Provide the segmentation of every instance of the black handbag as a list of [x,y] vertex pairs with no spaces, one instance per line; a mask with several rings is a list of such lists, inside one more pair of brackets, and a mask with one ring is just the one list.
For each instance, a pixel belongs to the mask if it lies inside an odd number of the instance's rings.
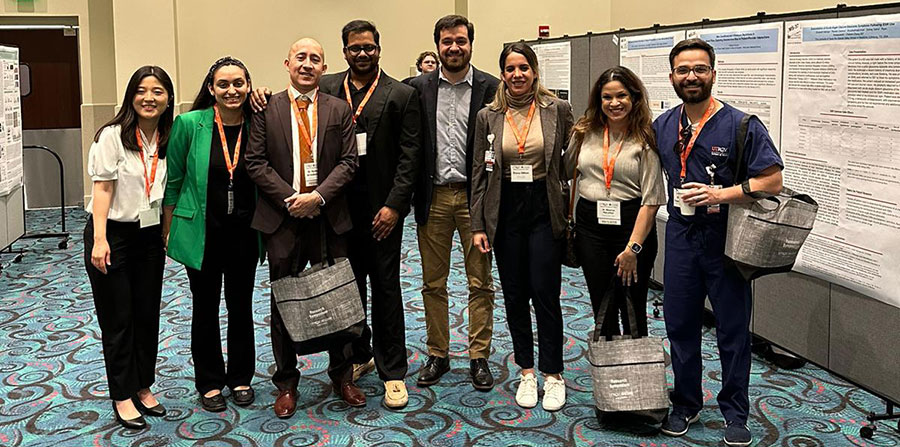
[[[284,277],[273,282],[271,286],[275,302],[297,354],[303,355],[325,351],[333,347],[344,345],[361,336],[366,323],[366,318],[356,281],[349,260],[345,258],[334,259],[328,255],[326,233],[323,222],[321,228],[321,262],[316,264],[294,276]],[[298,260],[294,259],[294,271],[299,270]]]

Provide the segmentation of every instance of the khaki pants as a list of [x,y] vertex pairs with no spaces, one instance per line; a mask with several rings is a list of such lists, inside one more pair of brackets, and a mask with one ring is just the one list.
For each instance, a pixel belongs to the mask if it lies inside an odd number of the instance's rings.
[[449,352],[449,327],[447,282],[450,268],[450,255],[454,231],[458,231],[463,248],[469,293],[468,306],[469,323],[468,334],[470,359],[489,358],[493,326],[493,306],[494,296],[491,273],[491,254],[483,254],[473,245],[470,227],[470,218],[465,187],[456,187],[435,185],[432,202],[427,223],[418,227],[418,240],[422,261],[424,287],[422,292],[425,310],[428,354],[440,357],[447,357]]

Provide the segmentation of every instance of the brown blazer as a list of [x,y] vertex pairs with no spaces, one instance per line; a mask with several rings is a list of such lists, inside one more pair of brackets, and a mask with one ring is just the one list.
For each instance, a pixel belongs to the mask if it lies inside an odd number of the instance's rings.
[[[501,144],[506,123],[505,112],[498,112],[485,108],[478,112],[476,122],[472,174],[472,193],[470,209],[471,219],[471,231],[486,231],[489,242],[493,245],[498,223],[501,195],[503,165]],[[564,237],[566,222],[567,202],[564,196],[560,171],[562,152],[568,145],[574,120],[570,103],[556,98],[550,98],[548,106],[539,106],[547,171],[546,180],[552,230],[555,238]],[[485,169],[485,151],[491,147],[486,137],[490,134],[497,136],[493,141],[495,160],[493,171],[488,173]]]
[[[283,200],[295,192],[293,188],[293,163],[292,156],[293,138],[291,128],[292,113],[290,103],[289,92],[286,90],[273,95],[266,110],[253,115],[245,158],[247,172],[259,188],[259,197],[251,227],[267,234],[273,234],[286,218],[291,218]],[[352,228],[344,189],[353,178],[357,165],[357,150],[350,108],[347,103],[319,91],[318,98],[317,162],[319,184],[315,190],[326,200],[322,212],[336,234],[343,234]]]

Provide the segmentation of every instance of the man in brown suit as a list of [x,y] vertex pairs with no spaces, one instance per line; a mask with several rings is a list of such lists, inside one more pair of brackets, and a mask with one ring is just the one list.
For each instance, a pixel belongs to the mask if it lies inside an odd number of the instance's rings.
[[[323,48],[314,39],[300,39],[292,45],[284,63],[291,81],[287,89],[275,94],[266,110],[253,116],[249,141],[245,157],[247,171],[259,188],[259,199],[251,226],[262,232],[269,260],[271,281],[297,273],[309,264],[321,261],[320,230],[324,224],[329,255],[344,258],[347,253],[346,233],[352,228],[345,192],[357,168],[357,151],[350,108],[346,103],[328,95],[318,95],[318,82],[326,67]],[[275,414],[281,418],[289,418],[295,413],[299,375],[295,350],[273,299],[271,303],[271,336],[276,368],[273,381],[280,392],[275,403]],[[352,382],[352,364],[346,360],[330,364],[328,373],[332,380],[335,392],[351,406],[365,406],[365,396]],[[350,344],[329,349],[329,354],[335,359],[350,359]]]

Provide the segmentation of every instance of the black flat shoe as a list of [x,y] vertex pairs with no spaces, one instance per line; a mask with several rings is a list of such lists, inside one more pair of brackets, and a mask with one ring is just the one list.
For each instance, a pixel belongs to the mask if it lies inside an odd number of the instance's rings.
[[166,410],[164,406],[159,403],[152,407],[146,407],[137,396],[131,399],[139,411],[143,414],[147,416],[156,417],[160,417],[165,416]]
[[128,420],[122,418],[119,413],[116,404],[113,400],[112,405],[116,421],[123,427],[128,429],[139,430],[146,429],[148,425],[142,415],[136,418]]
[[232,390],[231,396],[235,404],[242,407],[245,407],[253,403],[255,398],[255,394],[253,389],[251,386],[250,388],[241,390]]
[[201,394],[200,397],[200,401],[202,406],[206,411],[218,413],[224,411],[226,408],[226,401],[221,393],[211,397],[206,397]]
[[489,391],[493,388],[494,380],[490,371],[487,359],[482,358],[480,359],[474,359],[470,361],[470,375],[473,386],[476,390],[483,391]]

